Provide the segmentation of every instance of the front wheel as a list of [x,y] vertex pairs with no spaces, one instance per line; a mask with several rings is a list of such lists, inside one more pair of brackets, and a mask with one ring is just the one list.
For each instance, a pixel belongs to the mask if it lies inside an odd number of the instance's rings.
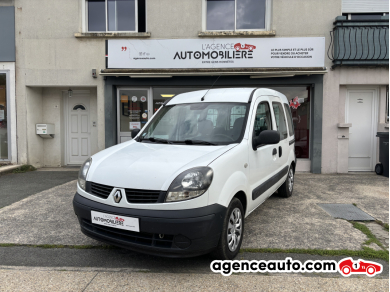
[[226,213],[221,235],[218,245],[216,249],[212,254],[213,257],[220,260],[231,260],[236,257],[239,252],[243,238],[244,228],[244,212],[242,204],[240,200],[235,197],[231,202]]
[[286,180],[279,188],[278,190],[278,194],[280,197],[287,198],[291,196],[293,192],[294,180],[294,170],[292,166],[293,165],[291,165],[288,172]]

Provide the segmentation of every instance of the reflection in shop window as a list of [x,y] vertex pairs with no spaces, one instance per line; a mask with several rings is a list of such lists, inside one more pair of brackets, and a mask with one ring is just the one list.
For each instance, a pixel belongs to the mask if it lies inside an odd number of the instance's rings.
[[289,102],[290,107],[293,121],[294,128],[295,144],[295,151],[297,158],[310,158],[309,154],[310,136],[310,87],[273,87],[273,89],[282,93],[286,96]]
[[7,97],[6,86],[6,74],[4,74],[0,73],[0,160],[4,160],[8,159],[8,141],[7,120],[7,100],[6,95]]

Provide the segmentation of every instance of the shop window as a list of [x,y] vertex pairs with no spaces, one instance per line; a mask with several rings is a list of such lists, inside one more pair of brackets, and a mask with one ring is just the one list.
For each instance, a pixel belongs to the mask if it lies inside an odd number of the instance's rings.
[[202,88],[183,88],[177,87],[179,88],[168,87],[164,87],[166,88],[153,88],[153,113],[154,113],[163,105],[165,101],[181,93],[183,93],[200,90],[204,89]]
[[270,10],[270,0],[205,0],[206,6],[206,30],[232,30],[230,31],[239,30],[265,30],[267,27],[267,19],[269,18]]
[[310,146],[310,124],[311,116],[310,87],[273,87],[271,88],[282,93],[286,96],[288,100],[293,122],[293,126],[295,142],[295,153],[298,158],[310,158]]
[[0,73],[0,160],[6,160],[9,158],[8,151],[8,129],[7,124],[8,126],[7,119],[7,97],[6,78],[6,74],[2,73]]
[[86,0],[87,19],[88,31],[93,32],[104,32],[108,31],[113,32],[121,31],[136,32],[146,32],[145,0]]
[[148,103],[148,90],[138,89],[125,89],[119,91],[119,106],[120,106],[118,114],[119,114],[119,133],[130,133],[134,129],[141,129],[147,122],[149,118]]

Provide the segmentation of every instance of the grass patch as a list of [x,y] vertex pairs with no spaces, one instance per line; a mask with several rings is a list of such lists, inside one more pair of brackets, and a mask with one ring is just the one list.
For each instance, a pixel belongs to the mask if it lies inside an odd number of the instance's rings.
[[385,223],[384,223],[380,220],[375,220],[375,222],[383,227],[383,229],[389,232],[389,224]]
[[37,169],[31,165],[23,165],[21,166],[20,167],[13,170],[13,173],[23,173],[31,171],[35,171]]
[[350,222],[353,226],[355,228],[359,230],[367,236],[367,241],[362,244],[367,245],[374,243],[384,249],[384,247],[382,244],[369,229],[366,225],[356,222],[354,222],[350,221]]
[[48,244],[36,245],[22,244],[4,243],[0,243],[0,247],[27,247],[42,248],[46,249],[55,248],[59,248],[78,249],[118,249],[117,247],[108,245],[95,246],[93,245],[54,245]]
[[356,208],[357,206],[357,204],[356,203],[352,203],[352,206],[353,204]]
[[366,258],[375,259],[382,259],[389,262],[389,255],[387,251],[376,251],[372,249],[367,247],[363,247],[363,250],[353,251],[355,250],[332,250],[310,249],[284,249],[264,248],[256,249],[248,248],[240,249],[240,253],[246,252],[251,253],[286,253],[305,254],[325,256],[346,256]]

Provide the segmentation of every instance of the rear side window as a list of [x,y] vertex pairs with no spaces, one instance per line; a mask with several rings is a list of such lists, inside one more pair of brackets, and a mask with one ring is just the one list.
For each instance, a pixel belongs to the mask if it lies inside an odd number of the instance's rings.
[[258,105],[256,112],[254,127],[254,137],[259,136],[260,133],[265,130],[272,130],[272,121],[270,108],[268,103],[267,102],[263,102]]
[[290,108],[287,104],[284,104],[285,109],[287,117],[287,121],[289,134],[291,136],[295,135],[294,134],[294,130],[293,125],[292,116]]
[[281,104],[277,102],[273,102],[272,104],[276,122],[277,130],[280,134],[280,140],[283,140],[287,138],[287,127],[284,112],[283,108]]

